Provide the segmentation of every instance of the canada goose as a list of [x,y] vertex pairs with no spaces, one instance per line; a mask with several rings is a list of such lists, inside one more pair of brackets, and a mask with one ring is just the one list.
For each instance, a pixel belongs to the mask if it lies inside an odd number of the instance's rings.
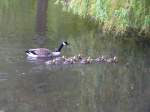
[[61,65],[66,64],[64,65],[71,64],[94,64],[109,63],[117,63],[118,62],[118,58],[115,56],[110,58],[102,56],[100,56],[97,58],[91,58],[90,56],[88,57],[84,57],[79,54],[80,55],[71,56],[73,57],[68,57],[62,56],[54,58],[46,62],[44,62],[48,65],[59,65],[57,64]]
[[90,57],[86,57],[82,59],[81,59],[80,63],[83,64],[92,64],[94,60],[89,56]]
[[46,64],[53,64],[54,65],[63,64],[63,63],[65,60],[66,59],[65,56],[61,56],[63,57],[58,57],[54,59],[52,59],[46,62]]
[[62,63],[65,64],[74,64],[74,63],[73,59],[69,58],[67,59]]
[[113,57],[106,60],[107,63],[116,63],[118,61],[116,56]]
[[25,52],[28,57],[39,58],[44,58],[53,57],[57,57],[61,55],[61,51],[64,46],[69,45],[69,43],[67,42],[62,42],[60,46],[57,48],[59,49],[57,49],[53,52],[52,53],[49,49],[45,48],[41,48],[29,49],[25,51]]
[[101,56],[100,56],[97,58],[95,60],[96,63],[101,63],[106,61],[106,59],[103,55]]

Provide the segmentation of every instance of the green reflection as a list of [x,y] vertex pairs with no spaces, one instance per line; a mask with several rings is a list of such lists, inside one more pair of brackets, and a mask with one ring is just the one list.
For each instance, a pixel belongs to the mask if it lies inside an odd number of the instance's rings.
[[34,24],[35,14],[35,7],[34,0],[28,0],[23,3],[22,1],[18,0],[6,0],[2,1],[2,0],[0,2],[0,16],[1,14],[0,21],[0,29],[1,33],[12,33],[14,32],[19,33],[28,32],[32,32],[34,31],[34,27],[35,23]]

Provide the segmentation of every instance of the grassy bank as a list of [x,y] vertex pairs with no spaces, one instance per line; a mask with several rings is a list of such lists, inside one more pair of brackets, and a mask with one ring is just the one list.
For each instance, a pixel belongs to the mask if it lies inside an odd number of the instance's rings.
[[94,21],[98,21],[98,22],[102,27],[104,31],[113,31],[117,32],[122,33],[126,32],[129,33],[133,32],[138,34],[139,35],[150,35],[150,6],[150,0],[57,0],[56,3],[62,3],[63,5],[64,10],[69,11],[75,14],[85,18],[90,18],[90,20]]

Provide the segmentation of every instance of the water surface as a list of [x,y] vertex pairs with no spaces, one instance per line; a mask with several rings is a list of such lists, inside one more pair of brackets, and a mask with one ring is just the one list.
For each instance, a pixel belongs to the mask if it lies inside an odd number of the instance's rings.
[[[41,0],[36,1],[30,0],[21,1],[17,0],[8,1],[0,1],[0,51],[0,111],[5,112],[150,112],[150,87],[150,62],[149,60],[150,52],[149,40],[140,40],[132,35],[131,37],[116,37],[110,34],[106,34],[102,33],[100,27],[99,29],[93,20],[85,20],[71,14],[63,12],[61,6],[52,4],[55,2],[51,1],[43,0],[45,3],[48,2],[48,6],[43,3],[44,8],[43,10],[38,9],[41,8],[40,4]],[[111,64],[75,65],[69,65],[47,66],[45,63],[37,61],[31,61],[27,60],[24,51],[29,48],[42,47],[46,47],[50,49],[54,49],[64,40],[70,41],[70,46],[63,49],[62,54],[68,56],[72,56],[81,53],[86,56],[96,57],[100,55],[111,56],[117,56],[120,62],[116,64]]]

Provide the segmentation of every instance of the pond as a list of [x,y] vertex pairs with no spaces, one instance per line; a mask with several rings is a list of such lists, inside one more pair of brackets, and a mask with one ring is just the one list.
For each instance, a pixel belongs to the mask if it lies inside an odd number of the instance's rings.
[[[119,37],[109,34],[102,33],[102,31],[93,20],[83,19],[70,13],[62,11],[62,7],[58,5],[54,5],[54,1],[40,0],[36,1],[32,0],[27,0],[23,1],[17,0],[7,1],[0,1],[0,69],[0,112],[150,112],[150,62],[150,41],[139,38],[132,35],[129,37]],[[105,56],[118,56],[118,63],[114,64],[110,64],[104,63],[100,64],[80,65],[61,65],[55,66],[47,65],[43,62],[37,61],[31,61],[26,58],[25,54],[25,50],[29,48],[44,47],[54,50],[63,40],[67,40],[70,44],[69,47],[65,47],[62,51],[62,54],[66,56],[71,56],[79,54],[82,54],[86,56],[96,57],[104,55]]]

